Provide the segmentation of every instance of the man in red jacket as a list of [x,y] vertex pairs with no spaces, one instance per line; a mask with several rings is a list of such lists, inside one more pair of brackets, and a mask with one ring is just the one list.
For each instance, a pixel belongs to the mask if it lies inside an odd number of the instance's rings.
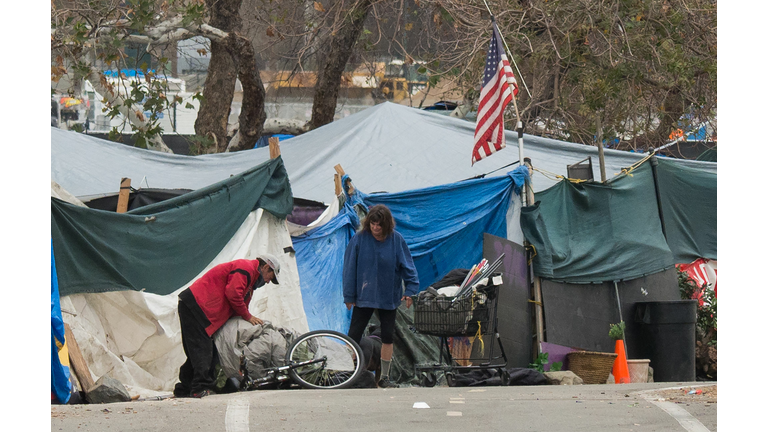
[[174,389],[174,395],[178,397],[190,396],[195,397],[203,397],[212,393],[215,377],[215,367],[219,360],[212,335],[231,317],[239,316],[254,325],[263,323],[262,320],[250,314],[247,308],[254,290],[269,282],[278,283],[277,276],[280,269],[279,261],[273,255],[264,253],[259,255],[256,260],[241,259],[218,265],[211,269],[189,287],[180,293],[178,309],[183,348],[188,360],[180,367],[179,380]]

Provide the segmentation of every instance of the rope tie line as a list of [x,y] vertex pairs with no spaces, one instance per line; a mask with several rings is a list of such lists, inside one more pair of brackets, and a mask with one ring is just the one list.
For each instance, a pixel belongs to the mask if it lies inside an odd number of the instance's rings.
[[[480,343],[480,355],[484,357],[484,342],[482,337],[481,326],[481,321],[479,320],[477,322],[478,324],[478,328],[477,332],[475,336],[475,339],[479,339]],[[475,297],[478,295],[476,290],[471,297],[471,311],[475,311]]]
[[477,320],[478,326],[478,330],[475,336],[475,338],[479,340],[480,342],[480,357],[484,356],[484,342],[482,337],[481,326],[481,321]]
[[[566,180],[572,183],[583,183],[591,180],[579,179],[574,179],[561,175],[544,170],[540,168],[533,167],[533,170],[538,172],[542,174],[546,177],[553,180]],[[621,172],[617,173],[614,173],[614,175],[624,174],[631,177],[633,176],[632,172],[655,155],[653,153],[644,157],[644,158],[633,164],[630,167],[621,169]]]
[[562,179],[574,183],[581,183],[586,182],[589,180],[581,179],[573,179],[554,173],[544,170],[539,168],[533,167],[533,170],[538,172],[544,175],[544,176],[553,180],[558,180]]
[[528,265],[530,266],[533,261],[533,257],[534,259],[537,254],[536,248],[534,244],[528,244],[529,248],[533,250],[532,254],[529,258],[527,262]]

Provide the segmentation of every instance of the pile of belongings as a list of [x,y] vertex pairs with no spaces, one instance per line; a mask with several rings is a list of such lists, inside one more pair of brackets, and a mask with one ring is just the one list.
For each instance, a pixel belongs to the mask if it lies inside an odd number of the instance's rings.
[[295,339],[300,335],[295,331],[275,326],[271,322],[267,321],[259,325],[253,325],[238,316],[227,321],[214,335],[214,341],[218,352],[221,369],[227,379],[241,379],[240,373],[241,361],[243,357],[247,360],[246,365],[248,376],[252,379],[257,379],[266,376],[268,368],[284,366],[287,350]]

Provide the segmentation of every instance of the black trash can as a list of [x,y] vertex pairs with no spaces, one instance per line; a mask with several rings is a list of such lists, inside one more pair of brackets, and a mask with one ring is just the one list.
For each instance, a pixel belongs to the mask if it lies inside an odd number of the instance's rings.
[[695,381],[695,348],[696,338],[695,331],[697,308],[697,300],[636,302],[635,320],[639,328],[639,346],[635,349],[642,358],[651,359],[650,365],[653,369],[653,376],[654,382]]

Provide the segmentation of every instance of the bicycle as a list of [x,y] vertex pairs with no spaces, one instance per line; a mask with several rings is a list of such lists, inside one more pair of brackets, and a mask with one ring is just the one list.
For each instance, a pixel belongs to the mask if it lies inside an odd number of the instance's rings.
[[247,369],[247,359],[241,358],[240,370],[242,375],[242,379],[239,384],[240,390],[246,391],[273,387],[282,385],[290,380],[307,389],[342,389],[351,386],[362,373],[366,367],[362,350],[356,342],[346,335],[339,332],[328,330],[318,330],[306,333],[297,338],[290,346],[286,352],[285,365],[267,369],[264,377],[254,379],[249,376]]

